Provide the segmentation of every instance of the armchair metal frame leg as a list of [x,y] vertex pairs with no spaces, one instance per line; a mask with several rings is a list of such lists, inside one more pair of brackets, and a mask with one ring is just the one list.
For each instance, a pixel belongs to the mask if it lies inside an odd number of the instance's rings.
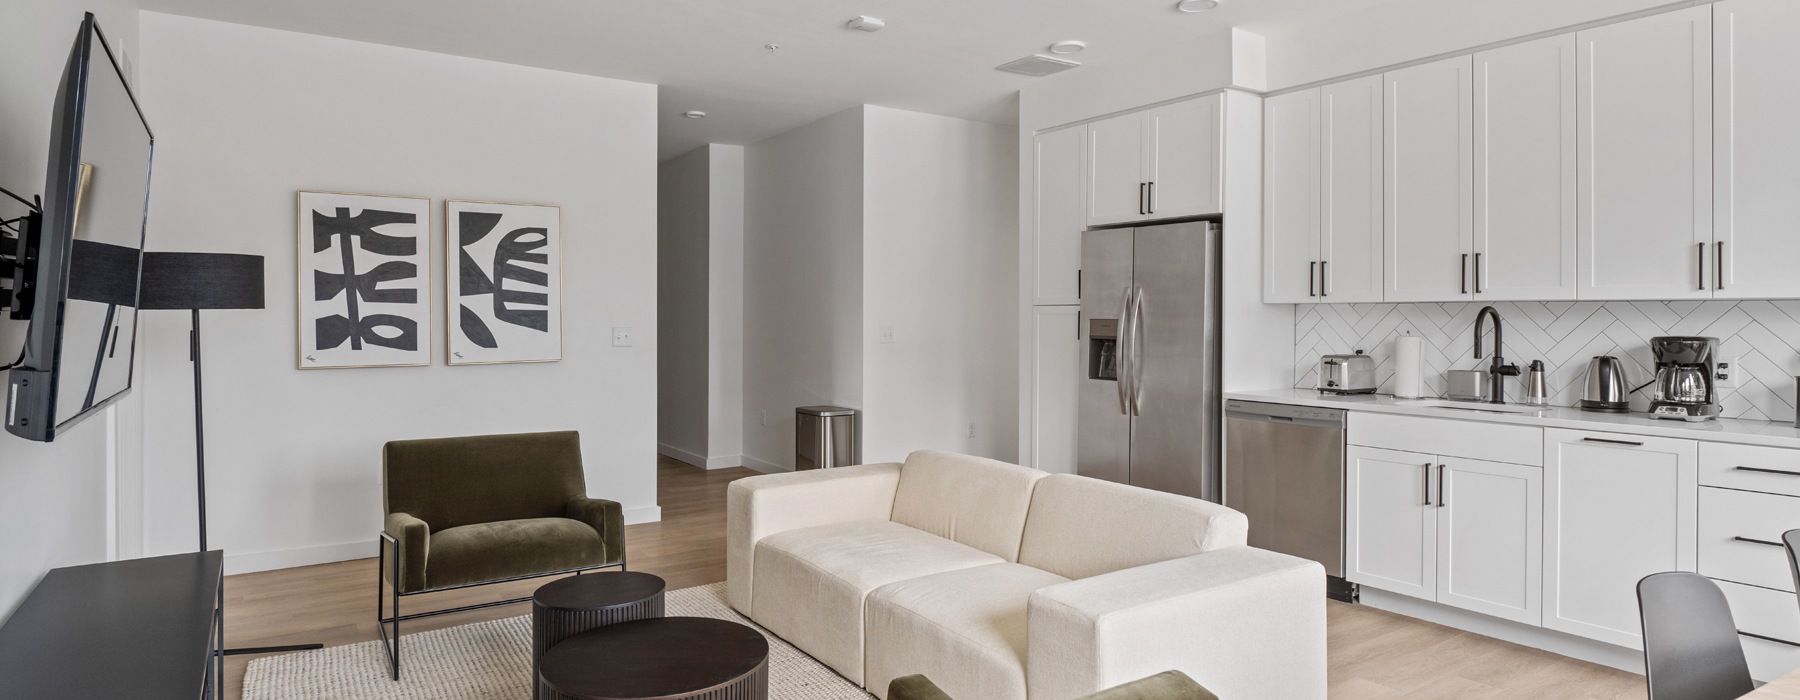
[[[400,548],[396,538],[384,531],[379,534],[378,546],[377,595],[377,620],[379,633],[390,662],[391,680],[398,681],[400,670],[400,622],[411,620],[532,601],[530,596],[407,615],[400,614],[400,601],[402,597],[427,594],[516,581],[616,568],[620,571],[626,571],[626,556],[621,551],[619,563],[571,569],[402,593],[399,586]],[[385,607],[391,597],[393,616],[387,614]],[[395,555],[388,557],[388,549],[391,544]],[[393,626],[391,638],[388,629],[389,623]],[[383,586],[384,580],[387,584],[385,591]]]

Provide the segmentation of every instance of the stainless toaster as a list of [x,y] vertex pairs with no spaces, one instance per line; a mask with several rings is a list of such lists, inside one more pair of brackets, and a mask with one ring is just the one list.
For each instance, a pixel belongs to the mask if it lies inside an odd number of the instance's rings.
[[1374,359],[1357,350],[1355,354],[1335,354],[1323,356],[1319,362],[1317,388],[1319,392],[1337,394],[1355,394],[1374,393],[1377,388]]

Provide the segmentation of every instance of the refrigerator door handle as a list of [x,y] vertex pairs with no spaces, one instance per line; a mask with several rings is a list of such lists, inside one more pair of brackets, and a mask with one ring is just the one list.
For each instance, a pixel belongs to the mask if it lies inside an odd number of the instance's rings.
[[1132,336],[1130,352],[1132,356],[1131,367],[1132,376],[1131,397],[1131,416],[1140,416],[1142,397],[1142,359],[1144,292],[1139,287],[1135,292],[1132,308],[1131,332]]
[[1129,388],[1131,364],[1127,350],[1130,344],[1130,321],[1132,288],[1128,285],[1123,291],[1114,344],[1115,367],[1114,371],[1119,400],[1119,408],[1121,415],[1129,415],[1128,405],[1130,394]]

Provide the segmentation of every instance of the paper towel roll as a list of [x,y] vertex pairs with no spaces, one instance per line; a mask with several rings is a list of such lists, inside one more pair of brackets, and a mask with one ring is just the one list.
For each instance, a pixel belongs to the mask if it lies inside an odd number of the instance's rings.
[[1422,337],[1406,335],[1395,337],[1395,371],[1392,394],[1399,398],[1419,398],[1421,394]]

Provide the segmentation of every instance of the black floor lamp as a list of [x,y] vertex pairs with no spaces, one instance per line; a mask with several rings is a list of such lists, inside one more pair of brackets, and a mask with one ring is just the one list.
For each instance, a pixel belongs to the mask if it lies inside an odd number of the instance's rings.
[[[263,258],[255,255],[210,253],[145,252],[139,294],[139,308],[145,310],[187,310],[191,312],[190,357],[193,369],[196,446],[196,479],[198,499],[198,533],[199,551],[208,551],[200,311],[207,309],[264,309],[264,281]],[[324,648],[322,644],[294,645],[231,649],[222,650],[227,655],[273,653]]]

